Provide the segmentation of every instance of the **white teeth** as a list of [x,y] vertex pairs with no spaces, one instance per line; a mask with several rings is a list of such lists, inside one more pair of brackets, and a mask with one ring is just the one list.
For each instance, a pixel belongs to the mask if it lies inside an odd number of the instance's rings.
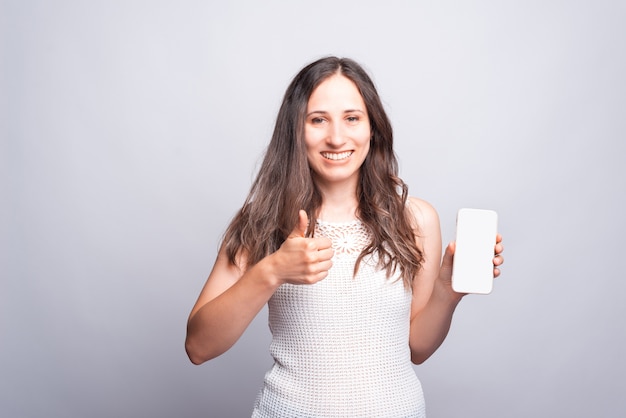
[[341,160],[347,158],[351,155],[352,155],[352,151],[345,151],[347,152],[335,153],[327,152],[323,152],[321,153],[324,158],[332,160]]

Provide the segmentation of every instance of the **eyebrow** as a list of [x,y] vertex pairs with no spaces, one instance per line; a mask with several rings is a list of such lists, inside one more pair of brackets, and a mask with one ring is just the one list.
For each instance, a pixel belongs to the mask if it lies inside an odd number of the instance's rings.
[[[320,114],[325,115],[329,113],[328,111],[320,110],[315,110],[306,114],[306,117],[308,117],[314,114]],[[343,111],[344,114],[357,112],[360,113],[365,114],[367,113],[362,110],[358,109],[347,109]]]

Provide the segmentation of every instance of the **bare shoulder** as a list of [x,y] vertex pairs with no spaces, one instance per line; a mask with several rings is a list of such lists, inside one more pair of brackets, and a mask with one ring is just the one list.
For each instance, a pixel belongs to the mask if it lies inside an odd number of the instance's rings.
[[418,231],[428,234],[428,232],[434,230],[439,231],[439,217],[435,208],[428,202],[419,198],[411,196],[408,201],[409,203],[409,208]]

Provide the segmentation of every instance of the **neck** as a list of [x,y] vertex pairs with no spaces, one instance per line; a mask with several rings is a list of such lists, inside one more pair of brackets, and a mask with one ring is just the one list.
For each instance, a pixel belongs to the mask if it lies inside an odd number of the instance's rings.
[[319,184],[318,187],[322,195],[322,204],[319,210],[318,217],[324,221],[333,222],[338,222],[351,221],[357,218],[358,202],[356,195],[356,184],[347,184],[339,185],[335,184],[331,187]]

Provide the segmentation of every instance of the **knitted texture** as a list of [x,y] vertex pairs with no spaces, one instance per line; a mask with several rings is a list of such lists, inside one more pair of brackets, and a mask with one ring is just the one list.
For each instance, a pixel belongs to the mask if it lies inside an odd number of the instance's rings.
[[272,335],[270,352],[276,362],[265,377],[264,385],[257,398],[252,416],[257,418],[332,417],[425,417],[422,389],[410,362],[409,333],[411,294],[397,277],[386,278],[385,271],[377,269],[375,257],[366,257],[361,263],[357,276],[353,276],[355,262],[362,249],[370,242],[371,236],[362,222],[332,223],[317,221],[314,235],[327,237],[332,240],[335,253],[331,270],[325,279],[313,285],[281,285],[269,301],[269,324]]

